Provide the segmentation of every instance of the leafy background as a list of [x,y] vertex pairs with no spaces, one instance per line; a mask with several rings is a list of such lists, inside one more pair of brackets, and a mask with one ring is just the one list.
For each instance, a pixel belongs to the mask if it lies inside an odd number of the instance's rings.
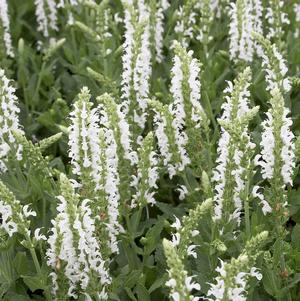
[[[90,35],[76,24],[72,26],[67,24],[67,11],[59,10],[59,31],[51,34],[57,39],[65,39],[64,45],[47,58],[42,50],[37,50],[40,40],[47,49],[48,41],[38,32],[33,1],[10,0],[9,5],[11,25],[11,32],[16,53],[15,59],[2,58],[1,66],[14,81],[21,110],[20,118],[27,137],[34,143],[59,132],[65,133],[60,140],[45,151],[44,155],[50,168],[67,174],[72,177],[68,155],[66,127],[70,124],[68,118],[72,104],[81,87],[88,86],[93,97],[109,92],[119,101],[122,66],[121,59],[124,28],[122,24],[111,21],[110,26],[112,38],[102,43],[94,38],[95,19],[90,9],[80,6],[73,8],[74,18],[91,29]],[[184,178],[179,176],[170,181],[166,175],[162,174],[159,181],[159,190],[156,196],[157,206],[150,208],[149,219],[144,212],[140,221],[136,212],[130,217],[131,228],[119,243],[121,251],[112,264],[111,271],[114,278],[110,300],[168,300],[168,290],[163,286],[167,278],[165,260],[161,243],[163,237],[170,238],[171,232],[170,224],[174,215],[181,217],[204,198],[200,175],[187,168]],[[216,153],[216,143],[219,137],[219,128],[215,119],[220,116],[220,108],[223,101],[223,90],[226,84],[225,80],[231,80],[237,75],[237,69],[229,59],[228,52],[228,27],[229,19],[225,15],[220,19],[215,19],[212,28],[213,40],[205,50],[199,42],[191,40],[190,48],[202,64],[201,81],[202,104],[211,121],[211,143],[208,149],[202,149],[201,156],[204,170],[211,170],[213,166],[205,166],[209,155],[215,163]],[[284,246],[289,269],[287,278],[281,274],[277,265],[271,262],[269,268],[263,267],[263,282],[249,292],[248,300],[280,300],[285,298],[287,290],[290,291],[292,300],[300,300],[300,180],[297,166],[294,179],[294,186],[289,191],[290,216],[285,226],[288,233],[287,240]],[[19,237],[9,238],[1,231],[0,274],[0,299],[5,300],[43,300],[42,289],[49,284],[49,271],[42,256],[45,252],[46,245],[42,243],[38,248],[44,278],[37,277],[30,258]],[[33,222],[32,227],[42,227],[49,229],[51,220],[56,214],[56,201],[55,197],[58,193],[56,178],[50,180],[47,174],[47,167],[43,166],[37,154],[35,162],[30,162],[25,172],[20,172],[17,165],[1,178],[23,204],[32,203],[40,219]],[[168,103],[171,98],[169,90],[173,51],[169,49],[172,41],[177,38],[174,29],[176,20],[174,12],[182,2],[174,0],[166,14],[164,49],[165,60],[161,63],[154,63],[151,85],[151,94],[164,103]],[[253,105],[260,105],[261,111],[252,123],[252,133],[258,143],[260,139],[260,125],[265,112],[268,108],[268,97],[260,60],[255,60],[252,65],[253,81],[251,88]],[[299,25],[294,20],[292,5],[295,1],[286,1],[284,8],[289,14],[292,23],[285,30],[283,52],[288,61],[289,75],[300,76],[300,39],[294,38],[294,31]],[[210,243],[203,243],[197,259],[189,263],[188,268],[192,274],[197,274],[202,287],[208,289],[207,282],[211,280],[215,274],[218,252]],[[300,132],[300,89],[296,85],[287,99],[287,106],[290,107],[293,120],[293,132],[298,136]],[[243,245],[243,232],[241,231],[235,240],[233,236],[225,238],[228,249],[222,258],[230,258],[238,255]],[[260,221],[264,218],[257,209],[251,219],[253,232],[261,231]],[[186,184],[190,193],[186,200],[180,201],[176,188],[178,184]],[[107,3],[113,13],[123,14],[121,2],[117,0]],[[201,233],[205,240],[210,226],[205,220],[200,223]],[[275,243],[268,246],[274,257],[278,256]],[[102,76],[97,78],[88,68],[91,68]],[[105,54],[108,47],[112,50],[110,54]]]

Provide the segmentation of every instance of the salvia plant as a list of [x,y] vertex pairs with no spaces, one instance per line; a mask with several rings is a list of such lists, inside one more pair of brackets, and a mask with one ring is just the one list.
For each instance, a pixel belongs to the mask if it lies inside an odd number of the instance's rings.
[[186,0],[180,1],[156,0],[9,0],[0,0],[0,300],[119,301],[247,301],[300,301],[300,195],[299,160],[300,152],[300,39],[300,2],[275,0]]

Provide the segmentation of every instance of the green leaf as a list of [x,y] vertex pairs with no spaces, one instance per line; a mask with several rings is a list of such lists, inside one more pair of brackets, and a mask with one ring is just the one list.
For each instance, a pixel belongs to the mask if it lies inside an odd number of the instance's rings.
[[263,276],[262,280],[264,287],[268,294],[269,294],[274,297],[277,296],[280,289],[280,281],[278,277],[274,271],[270,269],[265,269],[263,272]]
[[148,291],[142,284],[138,283],[136,287],[136,291],[138,298],[138,300],[149,301],[151,301],[150,295]]
[[18,252],[14,259],[13,263],[16,270],[19,275],[23,275],[27,273],[28,273],[29,268],[28,264],[28,260],[25,252]]
[[147,232],[144,242],[145,240],[145,245],[144,254],[146,255],[150,255],[155,249],[160,242],[161,238],[161,233],[164,227],[164,219],[160,217],[159,216],[157,223]]
[[24,282],[29,288],[32,292],[33,292],[39,289],[44,289],[44,287],[45,287],[43,278],[39,277],[41,276],[35,275],[37,276],[22,276]]
[[293,247],[298,250],[300,250],[300,225],[297,224],[293,229],[291,236],[292,242]]

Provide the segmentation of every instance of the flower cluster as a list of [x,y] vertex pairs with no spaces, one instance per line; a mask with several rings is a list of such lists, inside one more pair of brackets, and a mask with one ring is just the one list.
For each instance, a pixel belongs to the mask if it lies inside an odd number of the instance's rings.
[[174,29],[177,35],[178,40],[184,47],[188,47],[190,41],[194,38],[196,31],[196,23],[198,7],[196,1],[194,0],[189,0],[183,5],[179,7],[176,14],[177,18],[175,29]]
[[164,239],[163,244],[165,255],[167,260],[169,279],[166,284],[171,290],[170,297],[175,301],[197,301],[201,298],[192,296],[192,291],[200,291],[201,287],[198,283],[192,281],[193,277],[192,276],[188,276],[182,261],[178,255],[174,246],[168,240]]
[[144,128],[146,120],[147,99],[149,97],[150,83],[149,83],[152,72],[150,38],[151,36],[149,18],[149,8],[143,1],[139,1],[137,7],[130,1],[123,1],[125,18],[124,20],[125,28],[125,40],[123,45],[124,53],[122,59],[123,63],[122,84],[122,98],[125,104],[129,122],[133,129],[133,133],[136,133],[136,137],[137,139]]
[[277,42],[280,42],[284,33],[282,26],[285,24],[290,24],[290,21],[287,14],[284,11],[284,1],[280,0],[270,0],[268,3],[268,8],[267,6],[266,11],[265,18],[268,24],[268,32],[266,37],[271,40],[273,40]]
[[247,282],[250,277],[255,277],[259,282],[262,278],[262,274],[254,266],[256,259],[260,253],[259,250],[266,241],[269,233],[265,231],[259,234],[248,241],[244,250],[237,258],[233,258],[229,263],[225,263],[220,259],[220,266],[216,268],[216,271],[219,275],[215,279],[216,283],[210,285],[207,295],[213,298],[209,298],[206,300],[215,301],[227,300],[236,301],[236,300],[247,301],[247,288],[246,290]]
[[241,61],[252,62],[255,51],[259,53],[260,52],[260,48],[253,40],[251,35],[252,31],[262,33],[262,12],[263,8],[260,0],[256,1],[250,1],[241,0],[230,3],[230,10],[229,12],[231,19],[229,32],[230,36],[230,58],[234,61],[243,60]]
[[144,139],[138,152],[139,154],[139,160],[137,166],[137,175],[133,175],[133,179],[131,183],[131,186],[135,187],[136,193],[133,195],[131,207],[140,206],[144,206],[148,204],[155,204],[154,194],[156,193],[153,190],[158,188],[156,184],[158,177],[158,160],[156,152],[153,149],[154,137],[151,131]]
[[271,44],[269,40],[260,35],[261,34],[253,33],[255,38],[262,47],[262,51],[261,55],[263,68],[266,74],[267,90],[270,91],[276,88],[280,89],[283,95],[290,91],[291,87],[290,82],[286,75],[287,75],[288,69],[286,65],[286,62],[282,55],[279,51],[275,44]]
[[[95,230],[94,221],[91,216],[91,210],[88,205],[90,201],[86,199],[80,202],[79,197],[74,191],[72,185],[66,177],[62,174],[60,177],[61,195],[57,197],[60,201],[57,207],[58,214],[52,222],[53,227],[51,230],[52,234],[48,238],[47,263],[53,270],[51,274],[53,284],[52,291],[55,301],[59,299],[57,294],[62,294],[63,288],[60,292],[60,288],[67,278],[68,284],[68,289],[66,293],[70,297],[77,298],[80,290],[88,292],[92,297],[101,296],[103,300],[107,299],[106,286],[110,284],[110,278],[106,269],[106,264],[102,257],[99,245],[95,236]],[[99,281],[101,285],[99,288]]]
[[169,0],[160,0],[159,2],[158,0],[155,9],[155,15],[154,13],[155,18],[153,18],[154,25],[152,25],[153,30],[151,31],[154,31],[155,51],[155,58],[158,63],[162,63],[163,59],[163,44],[164,24],[164,12],[168,9],[170,5],[168,1]]
[[8,9],[8,5],[6,0],[1,0],[0,3],[0,18],[2,23],[3,37],[7,56],[12,57],[14,57],[14,53],[12,45],[12,41],[10,31],[10,26]]
[[130,181],[128,173],[130,166],[137,163],[137,156],[131,147],[131,139],[129,131],[129,126],[122,111],[120,106],[116,105],[111,96],[105,94],[97,98],[99,104],[97,108],[92,109],[89,92],[85,86],[79,95],[77,100],[74,105],[74,109],[71,113],[71,124],[69,128],[69,143],[70,149],[69,154],[73,168],[73,173],[80,177],[81,183],[85,196],[96,200],[103,205],[92,204],[94,216],[98,216],[99,211],[106,217],[101,224],[106,226],[109,237],[108,243],[112,253],[118,252],[117,239],[119,232],[123,230],[118,220],[120,198],[124,201],[128,200],[129,187]]
[[295,152],[294,135],[291,130],[292,122],[289,116],[289,110],[285,107],[284,98],[285,93],[290,90],[290,86],[289,79],[285,77],[288,70],[283,59],[281,54],[277,50],[276,46],[258,35],[257,38],[262,45],[266,54],[263,57],[263,66],[267,75],[266,78],[271,97],[270,102],[271,107],[266,114],[267,118],[262,122],[263,130],[261,144],[261,154],[256,156],[256,164],[261,166],[262,177],[269,180],[277,196],[285,203],[284,189],[287,184],[292,185],[292,177],[295,166]]
[[[214,197],[215,207],[214,219],[219,221],[222,217],[226,220],[236,219],[239,224],[240,220],[240,213],[242,209],[242,202],[241,195],[245,188],[246,172],[251,169],[251,159],[253,150],[256,146],[251,141],[248,126],[249,122],[258,111],[258,107],[251,109],[249,107],[249,99],[250,95],[249,88],[251,80],[251,72],[250,68],[246,68],[243,73],[241,73],[233,86],[232,82],[228,82],[228,86],[224,92],[230,94],[225,97],[226,101],[222,106],[223,110],[222,116],[219,120],[221,126],[221,135],[217,151],[219,155],[217,159],[217,165],[213,173],[212,181],[216,182],[215,189],[216,192]],[[233,198],[234,204],[231,203]],[[222,216],[226,213],[226,217]]]
[[3,69],[0,69],[0,127],[0,171],[2,172],[6,171],[7,167],[5,162],[9,153],[12,147],[16,152],[16,156],[17,160],[22,160],[22,146],[17,144],[15,141],[14,132],[22,133],[20,127],[18,114],[20,110],[16,105],[17,99],[15,92],[15,88],[10,84],[10,80],[6,77]]
[[[172,109],[167,105],[163,105],[157,101],[152,101],[151,103],[153,108],[155,112],[154,120],[155,128],[155,134],[157,138],[158,142],[159,151],[163,159],[163,164],[167,169],[171,179],[177,172],[183,171],[186,165],[190,163],[190,160],[186,152],[185,146],[187,141],[187,135],[178,128],[177,129],[178,122],[178,118],[175,122],[174,115],[171,113]],[[180,118],[182,116],[177,116]]]
[[36,11],[36,15],[38,26],[37,30],[42,33],[45,38],[49,38],[49,30],[51,29],[55,31],[58,31],[57,20],[57,5],[55,1],[53,0],[35,0]]
[[36,216],[36,212],[29,209],[29,205],[22,206],[20,202],[16,199],[12,192],[0,181],[0,208],[1,222],[0,227],[3,228],[8,235],[11,236],[15,233],[19,233],[25,236],[30,236],[30,231],[29,229],[30,225],[30,221],[28,218],[31,216]]
[[96,109],[92,109],[92,104],[90,101],[90,96],[89,91],[85,86],[78,95],[78,99],[74,104],[74,109],[70,115],[71,123],[69,127],[69,156],[71,159],[74,174],[80,176],[84,186],[89,184],[91,179],[96,180],[98,169],[97,161],[98,149],[98,136],[99,128],[98,124],[99,120]]
[[171,242],[174,247],[177,246],[177,251],[179,256],[183,259],[190,256],[197,258],[197,254],[195,251],[196,245],[193,244],[193,239],[199,235],[199,223],[203,217],[207,215],[211,211],[212,207],[212,199],[209,199],[198,205],[195,209],[191,209],[187,215],[183,217],[182,224],[176,216],[175,221],[171,226],[176,229],[176,233],[172,235],[172,240]]
[[214,1],[210,0],[205,0],[200,3],[200,14],[201,12],[200,21],[197,39],[198,40],[205,45],[207,45],[213,38],[211,35],[211,28],[213,24],[214,20],[214,18],[218,15],[219,11],[218,12],[219,6],[218,0]]

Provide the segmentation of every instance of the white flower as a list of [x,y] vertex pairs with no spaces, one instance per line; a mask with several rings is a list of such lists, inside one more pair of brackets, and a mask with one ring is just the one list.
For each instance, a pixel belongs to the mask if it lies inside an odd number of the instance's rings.
[[185,283],[185,284],[188,290],[189,291],[191,292],[193,290],[200,291],[201,287],[200,284],[196,283],[197,282],[192,282],[192,278],[193,278],[192,276],[188,276],[187,278],[186,276]]
[[2,22],[3,32],[5,46],[6,50],[6,54],[11,57],[14,57],[14,53],[13,50],[11,37],[10,30],[10,26],[8,10],[7,0],[0,0],[0,18]]
[[46,0],[48,6],[49,14],[48,19],[49,17],[49,25],[53,30],[58,31],[57,20],[57,5],[55,1],[56,0]]
[[179,245],[180,241],[180,234],[178,233],[174,233],[176,234],[172,234],[172,238],[171,242],[174,247]]
[[253,31],[260,33],[262,33],[262,12],[263,8],[262,4],[260,0],[250,1],[230,2],[229,12],[231,19],[229,32],[230,36],[230,58],[234,61],[243,60],[250,63],[253,59],[254,52],[261,53],[261,47],[254,42],[251,35]]
[[10,80],[6,77],[3,69],[0,69],[0,171],[4,172],[7,168],[5,162],[10,151],[13,145],[16,152],[16,159],[18,160],[22,158],[22,146],[16,145],[13,133],[14,132],[24,133],[20,128],[18,114],[21,110],[16,106],[17,98],[15,95],[15,88],[10,85]]
[[47,239],[45,235],[41,234],[40,233],[41,228],[37,228],[34,232],[34,237],[37,241],[41,240],[45,240],[46,241]]
[[195,258],[197,258],[197,252],[196,254],[195,249],[197,246],[195,245],[190,245],[187,249],[187,255],[189,255]]
[[160,153],[163,159],[163,162],[164,166],[167,166],[168,172],[171,179],[176,173],[176,169],[175,166],[171,163],[172,155],[170,151],[169,140],[166,131],[167,124],[165,116],[163,116],[160,112],[156,111],[155,113],[154,120],[155,126],[156,124],[155,130],[155,134],[157,138],[158,145]]
[[48,27],[48,21],[47,16],[45,10],[45,5],[44,0],[36,0],[34,1],[36,8],[36,14],[38,25],[38,26],[37,30],[42,32],[45,38],[49,36]]
[[181,222],[174,214],[175,220],[175,221],[171,226],[171,227],[176,229],[177,231],[181,229],[182,225],[181,226]]
[[[283,107],[281,112],[281,108],[271,109],[266,113],[267,119],[263,123],[263,129],[261,145],[261,157],[256,157],[256,163],[261,166],[263,179],[272,179],[274,172],[274,165],[279,163],[281,170],[281,174],[283,182],[286,186],[288,184],[292,185],[292,177],[295,166],[295,154],[294,135],[291,130],[292,122],[291,118],[286,116],[289,114],[289,109]],[[282,97],[278,89],[274,89],[271,93],[273,97],[280,97],[280,99],[276,98],[276,101],[280,101],[282,102],[281,106],[284,106]],[[276,143],[280,143],[282,147],[280,155],[280,163],[278,157],[275,158],[275,147]],[[280,141],[275,141],[276,124],[281,124],[280,133]]]
[[29,209],[29,205],[25,205],[24,207],[23,205],[23,213],[26,219],[27,218],[31,216],[36,216],[36,212],[32,210]]
[[[91,211],[88,205],[89,200],[83,200],[79,208],[67,208],[74,205],[66,201],[65,196],[58,196],[60,202],[57,208],[58,212],[56,220],[52,220],[53,227],[51,230],[52,234],[48,237],[48,242],[50,246],[47,251],[47,264],[55,270],[57,269],[57,261],[61,260],[65,263],[64,268],[64,272],[69,282],[68,297],[78,298],[76,290],[79,284],[83,291],[88,285],[90,276],[92,270],[100,277],[100,283],[104,286],[110,283],[110,278],[105,268],[105,263],[102,259],[99,246],[94,234],[95,229],[94,225],[94,221],[91,217]],[[57,283],[57,275],[53,272],[52,274],[53,286],[52,290],[54,295],[59,287],[59,283]],[[71,218],[73,222],[71,226]]]
[[292,123],[292,119],[286,116],[289,114],[289,110],[285,107],[284,110],[282,117],[283,124],[281,130],[280,135],[282,140],[283,146],[281,152],[281,156],[283,164],[282,166],[281,173],[284,183],[292,185],[292,178],[293,172],[295,168],[295,152],[294,135],[291,130]]
[[[266,37],[269,39],[280,36],[283,34],[282,24],[289,24],[290,22],[287,15],[283,10],[284,1],[279,0],[281,1],[276,2],[276,5],[274,2],[273,6],[271,5],[266,8],[265,18],[269,26],[268,27],[268,32]],[[274,7],[276,7],[276,11],[272,11]],[[277,18],[277,22],[275,21]]]
[[[138,103],[139,107],[141,111],[141,115],[136,112],[136,120],[140,128],[144,130],[145,123],[146,121],[145,116],[146,118],[145,112],[148,105],[147,103],[147,99],[149,96],[149,90],[150,86],[149,83],[152,71],[151,60],[150,35],[150,26],[151,25],[147,24],[142,35],[141,40],[141,47],[138,54],[133,72],[133,85],[136,95],[136,99]],[[141,116],[143,117],[141,118],[137,118]],[[148,16],[148,13],[145,15]]]
[[252,191],[252,195],[255,199],[256,198],[260,199],[262,207],[263,214],[266,215],[268,213],[272,212],[272,209],[269,204],[265,199],[263,194],[257,191],[261,188],[258,186],[254,186]]
[[160,7],[156,12],[156,16],[155,33],[155,39],[156,57],[156,61],[159,63],[161,63],[163,59],[162,49],[163,47],[163,34],[164,30],[163,23],[164,16],[163,15],[163,11]]
[[172,278],[168,280],[165,284],[165,285],[169,287],[174,288],[176,287],[176,280]]
[[179,200],[184,200],[188,193],[188,191],[185,185],[179,185],[179,188],[176,189],[177,192],[179,192]]
[[18,231],[18,227],[16,223],[12,220],[12,209],[10,205],[5,203],[1,200],[0,201],[0,210],[2,221],[0,225],[0,227],[4,229],[8,234],[11,238],[12,235]]
[[178,292],[175,292],[170,295],[173,299],[175,301],[180,301],[180,296]]
[[132,165],[136,164],[138,160],[136,152],[135,153],[132,149],[131,143],[132,145],[131,134],[129,129],[129,125],[125,118],[125,114],[122,112],[121,107],[119,104],[117,107],[117,112],[119,119],[118,125],[120,130],[121,135],[120,140],[121,138],[121,143],[124,150],[125,156],[125,158],[129,160],[131,164]]
[[250,271],[250,275],[253,277],[257,277],[255,278],[260,281],[261,279],[262,281],[262,274],[259,272],[258,271],[256,267],[252,267]]
[[107,227],[110,239],[109,245],[113,253],[118,253],[119,251],[117,241],[117,236],[123,229],[118,220],[119,212],[119,203],[120,197],[118,185],[119,185],[118,161],[116,140],[115,142],[114,138],[113,131],[109,129],[105,130],[105,135],[106,143],[107,147],[105,151],[106,159],[106,170],[107,172],[105,181],[105,185],[104,189],[106,193],[108,206],[107,208],[108,212],[109,220]]

